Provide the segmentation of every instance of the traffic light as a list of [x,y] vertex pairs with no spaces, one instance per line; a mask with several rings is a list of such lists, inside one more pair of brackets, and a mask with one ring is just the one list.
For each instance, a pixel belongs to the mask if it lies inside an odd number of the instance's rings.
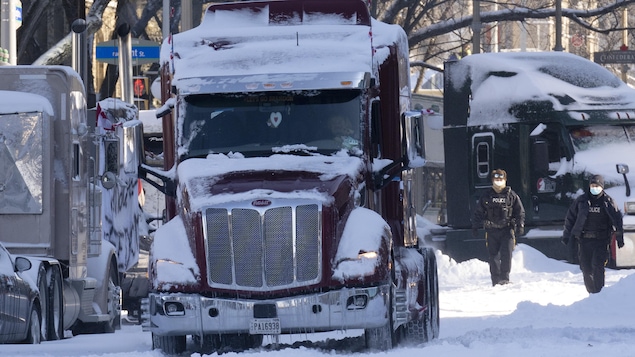
[[149,109],[149,81],[148,77],[142,76],[134,76],[133,79],[133,89],[135,105],[141,110],[145,110]]

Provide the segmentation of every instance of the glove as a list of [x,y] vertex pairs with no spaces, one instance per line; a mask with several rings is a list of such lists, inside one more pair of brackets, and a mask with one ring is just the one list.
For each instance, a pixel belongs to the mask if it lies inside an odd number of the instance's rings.
[[475,238],[479,237],[478,236],[478,229],[476,228],[472,228],[472,236]]
[[624,245],[623,233],[621,232],[615,232],[616,240],[618,248],[622,248]]
[[524,233],[524,225],[520,225],[516,227],[516,236],[519,237],[517,236],[522,236]]
[[563,245],[567,246],[569,242],[569,238],[564,236],[562,236],[561,239],[562,244],[565,244]]

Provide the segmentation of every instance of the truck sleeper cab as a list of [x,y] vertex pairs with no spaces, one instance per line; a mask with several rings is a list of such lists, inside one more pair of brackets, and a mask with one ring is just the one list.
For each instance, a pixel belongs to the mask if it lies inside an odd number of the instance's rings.
[[[161,55],[167,65],[170,51],[179,52],[172,75],[164,69],[164,93],[165,106],[175,110],[164,118],[164,139],[173,133],[173,141],[166,140],[164,173],[145,167],[146,173],[164,181],[157,186],[173,199],[167,206],[169,220],[155,234],[149,273],[154,286],[143,308],[144,329],[153,333],[153,346],[173,354],[183,352],[187,335],[210,348],[260,346],[264,334],[305,333],[346,329],[364,329],[368,348],[385,350],[400,341],[423,342],[438,336],[438,296],[435,253],[418,245],[413,225],[403,226],[414,219],[403,199],[409,186],[401,182],[416,159],[413,124],[419,117],[406,114],[409,99],[407,41],[402,29],[371,20],[365,3],[355,0],[318,2],[295,0],[287,1],[218,4],[209,7],[199,28],[174,36],[174,50],[165,43]],[[211,47],[187,47],[201,40],[221,48],[218,56],[205,55]],[[372,22],[373,33],[385,33],[373,52],[369,35]],[[270,62],[260,60],[273,56],[282,60]],[[189,66],[201,65],[192,75]],[[234,28],[225,27],[229,18]]]
[[[607,182],[607,191],[622,206],[627,199],[627,183],[616,169],[617,165],[633,166],[635,162],[629,155],[617,157],[615,153],[632,151],[635,128],[635,92],[606,69],[583,58],[568,53],[497,53],[471,56],[446,64],[444,129],[446,180],[452,183],[453,190],[446,190],[448,226],[446,244],[448,254],[458,260],[472,259],[482,251],[483,240],[472,240],[470,215],[483,190],[491,186],[489,174],[493,169],[502,168],[508,172],[509,184],[520,196],[526,211],[525,236],[516,238],[518,243],[525,243],[556,259],[576,260],[574,251],[559,244],[565,215],[572,201],[588,188],[588,176],[602,174]],[[635,260],[624,255],[625,249],[611,264],[615,267],[631,267]],[[463,141],[466,145],[450,145]],[[465,197],[469,197],[469,204],[465,205]]]

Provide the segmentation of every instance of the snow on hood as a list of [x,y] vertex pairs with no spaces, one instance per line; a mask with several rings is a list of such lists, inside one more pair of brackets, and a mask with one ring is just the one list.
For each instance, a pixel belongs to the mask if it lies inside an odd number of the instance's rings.
[[[180,163],[176,171],[181,185],[185,185],[187,190],[190,194],[190,202],[192,210],[199,210],[203,207],[233,201],[252,200],[266,195],[272,198],[296,198],[311,199],[327,203],[331,198],[327,194],[316,190],[308,191],[283,193],[266,190],[253,190],[243,193],[236,193],[216,195],[211,195],[208,186],[213,184],[215,179],[227,174],[234,174],[243,172],[268,171],[300,171],[318,174],[320,180],[327,181],[339,176],[344,175],[355,178],[360,174],[363,168],[363,163],[360,158],[346,155],[342,151],[339,155],[329,156],[318,155],[314,156],[301,156],[276,154],[269,157],[260,157],[246,158],[239,154],[226,155],[222,154],[213,154],[205,158],[191,158]],[[211,178],[211,180],[199,180],[202,178]]]
[[[470,106],[470,116],[468,124],[473,125],[487,124],[493,125],[518,121],[508,110],[512,105],[528,101],[544,101],[551,102],[555,111],[615,110],[635,109],[635,91],[622,82],[604,67],[575,55],[562,52],[523,52],[521,53],[486,53],[467,56],[459,61],[460,70],[454,70],[451,82],[457,89],[464,85],[467,78],[471,79],[472,100]],[[491,122],[494,117],[499,122]]]

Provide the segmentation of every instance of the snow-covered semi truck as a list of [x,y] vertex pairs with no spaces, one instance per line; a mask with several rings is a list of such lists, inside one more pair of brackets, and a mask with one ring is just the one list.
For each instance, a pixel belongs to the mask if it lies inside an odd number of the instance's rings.
[[0,239],[13,254],[27,256],[33,263],[31,274],[39,289],[42,338],[46,340],[62,339],[67,328],[74,333],[112,332],[120,326],[121,302],[120,275],[136,262],[138,251],[137,219],[140,212],[137,200],[138,170],[141,158],[139,148],[143,148],[141,123],[129,115],[132,108],[115,99],[100,102],[96,112],[98,120],[91,120],[87,110],[84,86],[78,74],[68,66],[0,66],[0,162],[2,166],[0,185]]
[[145,174],[163,179],[160,189],[167,193],[167,222],[155,232],[149,274],[153,289],[143,307],[142,327],[153,335],[153,347],[174,354],[185,350],[187,335],[207,348],[260,346],[265,335],[363,329],[369,349],[386,349],[401,341],[420,343],[439,336],[438,289],[435,252],[419,245],[411,196],[411,168],[423,163],[416,149],[421,117],[408,112],[410,93],[407,37],[401,27],[372,20],[365,2],[358,0],[317,1],[294,0],[214,4],[207,9],[200,26],[173,36],[163,43],[161,57],[164,108],[163,127],[165,171],[160,172],[144,165]]
[[[508,183],[520,196],[526,211],[526,235],[516,238],[518,242],[533,246],[551,257],[575,261],[574,245],[568,248],[560,243],[565,214],[572,201],[588,188],[588,177],[598,173],[605,177],[607,192],[616,200],[623,211],[625,202],[632,199],[626,173],[635,165],[635,92],[605,68],[578,56],[560,52],[542,53],[489,53],[468,56],[458,61],[445,62],[445,78],[443,126],[447,221],[447,232],[439,231],[435,241],[441,241],[445,233],[444,250],[459,261],[486,255],[483,238],[472,238],[470,216],[482,191],[491,186],[490,171],[501,167],[508,172]],[[626,226],[625,247],[618,249],[612,243],[610,265],[616,267],[635,267],[635,231],[631,224]]]

